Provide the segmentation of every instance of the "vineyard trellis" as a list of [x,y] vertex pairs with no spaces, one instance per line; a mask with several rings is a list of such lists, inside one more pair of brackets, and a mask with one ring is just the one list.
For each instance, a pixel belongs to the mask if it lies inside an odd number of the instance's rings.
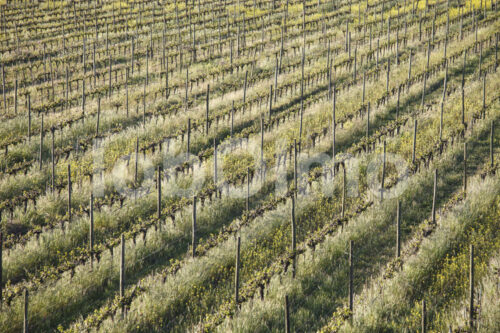
[[498,131],[494,130],[500,116],[500,79],[498,69],[499,10],[497,0],[326,0],[72,1],[55,0],[0,3],[1,96],[0,109],[0,331],[137,331],[306,331],[333,332],[404,330],[499,331],[492,318],[498,293],[492,286],[499,243]]

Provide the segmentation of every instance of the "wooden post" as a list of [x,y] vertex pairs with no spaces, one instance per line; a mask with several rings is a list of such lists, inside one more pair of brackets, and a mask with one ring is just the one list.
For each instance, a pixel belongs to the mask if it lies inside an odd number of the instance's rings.
[[349,309],[352,313],[353,311],[353,242],[351,239],[349,242]]
[[271,85],[270,84],[269,101],[269,108],[268,119],[271,120],[272,110],[272,102],[273,90],[273,86]]
[[417,128],[417,119],[415,119],[414,122],[414,130],[413,141],[412,158],[412,163],[414,164],[416,160],[416,146]]
[[31,142],[31,98],[29,94],[27,95],[28,101],[28,142]]
[[209,128],[209,102],[210,90],[210,86],[208,83],[207,87],[206,100],[206,121],[205,132],[208,136]]
[[440,107],[440,127],[439,138],[440,142],[442,141],[443,133],[443,125],[444,107],[444,103],[442,100]]
[[397,202],[397,215],[396,219],[397,223],[396,234],[396,257],[398,258],[400,257],[400,253],[401,247],[400,249],[401,233],[401,228],[400,230],[401,224],[401,203],[399,199]]
[[65,106],[67,110],[69,106],[68,102],[69,100],[69,71],[68,67],[66,67],[65,76],[66,81],[65,98]]
[[465,88],[464,90],[465,82],[465,78],[466,58],[466,52],[464,51],[463,69],[462,72],[461,97],[462,117],[461,115],[462,120],[462,124],[466,125],[465,124]]
[[72,190],[71,171],[71,166],[72,165],[68,164],[68,222],[71,222],[72,216],[72,208],[71,210],[72,205],[71,200],[72,202]]
[[343,219],[345,215],[346,197],[346,181],[347,183],[346,176],[346,168],[345,164],[346,162],[344,160],[343,169],[343,177],[342,202],[342,211],[341,215]]
[[236,255],[235,266],[235,303],[237,309],[239,305],[239,285],[240,265],[240,247],[241,241],[240,236],[238,236],[237,241]]
[[[95,63],[96,57],[96,43],[94,40],[93,45],[93,56],[92,60],[93,78],[93,86],[95,89],[96,85],[96,61]],[[96,25],[96,38],[97,36],[98,31]]]
[[[279,61],[278,72],[281,72],[282,65],[282,61],[284,50],[284,34],[286,27],[285,28],[286,23],[282,21],[281,24],[281,45],[280,50]],[[286,15],[284,20],[286,21]]]
[[100,120],[101,104],[101,99],[99,96],[97,101],[98,103],[97,115],[96,128],[96,136],[99,136],[99,128]]
[[196,25],[193,25],[193,44],[192,59],[193,63],[196,63],[197,59],[196,61]]
[[233,46],[234,42],[231,38],[230,43],[230,65],[232,69],[233,63]]
[[289,306],[288,295],[285,295],[285,333],[290,333],[290,325],[289,310]]
[[91,261],[93,258],[94,238],[94,198],[93,193],[91,193],[90,202],[90,218],[89,237],[89,249],[91,253]]
[[53,126],[51,129],[51,167],[52,165],[51,172],[51,190],[53,194],[55,191],[55,142],[54,144],[55,138],[55,129]]
[[396,66],[399,66],[399,27],[396,31],[396,56],[395,58],[396,62]]
[[185,90],[185,99],[186,111],[188,107],[188,94],[189,78],[189,68],[186,68],[186,73]]
[[169,72],[168,61],[168,57],[165,62],[166,62],[165,79],[165,99],[167,100],[169,96]]
[[40,138],[40,142],[39,161],[39,167],[40,171],[42,169],[43,161],[43,147],[44,129],[44,116],[42,113],[41,118],[41,123]]
[[369,27],[369,49],[371,52],[372,48],[372,24],[370,24]]
[[162,180],[162,167],[160,166],[158,167],[157,184],[157,217],[159,221],[160,227],[161,225],[161,218],[162,202],[161,204],[162,194],[161,182]]
[[129,68],[126,68],[126,77],[125,81],[126,93],[126,113],[127,119],[129,116],[129,90],[128,86],[129,76]]
[[3,62],[1,67],[2,69],[2,90],[3,98],[4,112],[7,113],[6,98],[6,92],[5,75],[5,70]]
[[463,190],[466,195],[467,189],[467,142],[464,142],[464,156],[463,175]]
[[390,58],[388,58],[387,63],[387,71],[386,76],[387,74],[386,81],[386,92],[387,94],[389,93],[389,89],[390,73]]
[[447,87],[448,79],[448,62],[449,61],[445,60],[445,74],[443,84],[443,93],[442,100],[443,104],[446,98]]
[[[143,127],[145,130],[146,124],[146,82],[144,82],[143,89],[143,94],[142,98],[143,104]],[[138,107],[137,108],[138,110]]]
[[422,21],[423,19],[421,15],[420,14],[419,25],[419,41],[421,41],[422,37]]
[[271,87],[271,96],[273,96],[275,104],[276,102],[277,97],[278,79],[279,67],[278,58],[276,54],[275,76],[274,85],[275,89],[274,96],[272,93],[272,84]]
[[145,80],[146,87],[149,83],[149,59],[150,55],[149,51],[149,47],[146,47],[146,82]]
[[247,83],[248,71],[246,71],[245,74],[244,84],[243,97],[243,110],[245,110],[246,97]]
[[23,329],[23,333],[28,333],[28,312],[29,298],[29,294],[28,289],[24,289],[24,316]]
[[189,159],[190,149],[190,145],[191,127],[191,118],[188,118],[187,133],[187,146],[186,159]]
[[362,98],[362,103],[364,106],[365,100],[365,93],[366,77],[366,71],[364,71],[363,74],[363,81]]
[[[120,246],[121,250],[120,261],[120,274],[119,289],[120,297],[123,301],[124,296],[125,272],[125,240],[123,232],[121,235],[121,241]],[[121,313],[122,311],[122,315],[124,318],[125,312],[125,306],[126,305],[122,304]]]
[[333,172],[334,177],[335,175],[335,165],[336,145],[336,96],[335,85],[333,85],[333,101],[332,122],[332,138],[332,152]]
[[469,325],[471,330],[474,331],[474,312],[475,314],[474,307],[474,247],[472,243],[470,246],[470,261],[469,282],[470,296],[469,294],[470,299],[469,306]]
[[[303,107],[304,87],[304,65],[305,57],[304,52],[305,54],[305,49],[304,47],[303,51],[301,63],[302,70],[301,83],[301,98],[300,115],[299,134],[299,143],[301,143],[302,134],[303,122]],[[304,9],[305,11],[305,6]]]
[[247,213],[249,210],[249,206],[250,188],[250,169],[251,168],[247,167],[247,190],[246,203],[246,207]]
[[328,94],[327,99],[328,101],[331,97],[331,92],[332,76],[330,64],[330,40],[328,40],[328,46],[327,61],[326,65],[328,84]]
[[[217,147],[216,140],[214,137],[214,182],[215,188],[217,192],[217,182],[218,184],[217,173]],[[216,191],[216,195],[217,195],[217,193]]]
[[263,168],[264,162],[264,120],[262,115],[260,119],[261,135],[261,168]]
[[84,124],[85,120],[85,103],[86,99],[85,94],[85,80],[82,80],[82,124]]
[[348,39],[348,56],[350,60],[351,57],[351,32],[349,32]]
[[138,164],[139,146],[139,139],[137,136],[136,140],[136,144],[135,159],[135,167],[134,182],[137,187],[138,177]]
[[[401,90],[401,86],[399,86],[398,89],[397,99],[396,108],[396,120],[400,119],[399,118],[400,99]],[[396,128],[398,128],[397,132],[399,135],[399,126]]]
[[385,182],[386,164],[386,142],[384,139],[383,146],[383,163],[382,170],[381,189],[381,198],[383,201],[384,188]]
[[291,218],[291,225],[292,251],[293,255],[292,268],[292,277],[295,278],[296,274],[296,231],[295,210],[295,198],[296,197],[292,196]]
[[409,59],[408,75],[408,80],[412,79],[411,78],[412,62],[412,53],[410,50]]
[[[15,113],[17,116],[18,106],[18,81],[16,77],[15,82],[15,88],[14,101],[14,105]],[[16,72],[16,76],[17,78],[17,74]]]
[[[366,134],[366,139],[368,140],[370,131],[370,110],[371,106],[369,101],[368,103],[367,108],[367,117]],[[368,144],[368,142],[367,141],[367,146]]]
[[483,119],[485,118],[486,108],[486,80],[487,72],[485,72],[483,78],[483,98],[482,109]]
[[391,32],[390,25],[390,18],[391,18],[389,15],[387,22],[388,26],[387,24],[387,45],[390,45],[390,30]]
[[353,81],[355,81],[357,77],[357,47],[356,45],[354,52],[354,60],[353,77]]
[[464,10],[462,8],[460,19],[460,35],[459,39],[462,40],[463,40],[463,14]]
[[433,196],[432,203],[432,222],[435,223],[436,223],[436,207],[437,187],[438,170],[436,169],[435,168],[434,175]]
[[422,301],[422,312],[421,316],[422,318],[421,325],[421,329],[422,333],[426,333],[427,332],[426,329],[426,303],[424,298]]
[[297,197],[298,189],[298,183],[297,164],[297,141],[298,140],[294,139],[294,179],[294,196]]
[[[499,35],[497,32],[495,35],[495,64],[494,69],[495,67],[495,72],[496,72],[498,64],[498,45]],[[498,10],[498,8],[495,9]],[[497,7],[496,5],[495,7]]]
[[194,259],[196,252],[196,196],[193,196],[193,203],[192,222],[192,256]]
[[109,55],[109,83],[108,81],[109,87],[108,96],[111,97],[112,89],[112,81],[111,83],[112,75],[112,58],[110,53]]
[[428,72],[430,63],[431,46],[430,43],[431,45],[431,41],[429,38],[428,42],[427,51],[427,56],[426,69],[426,73]]
[[349,51],[348,50],[348,41],[349,25],[349,20],[346,20],[346,24],[345,41],[345,52]]

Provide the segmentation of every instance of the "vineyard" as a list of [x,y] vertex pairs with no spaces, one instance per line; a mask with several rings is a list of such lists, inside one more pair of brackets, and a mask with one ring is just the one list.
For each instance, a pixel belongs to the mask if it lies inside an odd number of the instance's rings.
[[500,332],[500,76],[498,54],[500,15],[497,0],[157,0],[79,0],[11,1],[0,1],[0,73],[0,332]]

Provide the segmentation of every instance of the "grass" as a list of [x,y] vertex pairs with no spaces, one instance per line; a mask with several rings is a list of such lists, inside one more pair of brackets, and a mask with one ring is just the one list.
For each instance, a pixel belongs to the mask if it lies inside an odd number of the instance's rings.
[[[269,0],[220,2],[206,0],[166,4],[128,2],[88,3],[78,2],[10,3],[3,6],[0,27],[1,62],[5,73],[0,100],[0,228],[3,232],[0,331],[13,332],[23,329],[24,289],[29,290],[29,329],[39,331],[283,331],[283,297],[289,295],[292,331],[354,331],[418,329],[422,297],[430,301],[429,330],[468,329],[463,310],[467,302],[467,253],[470,243],[477,247],[478,326],[494,332],[497,305],[493,266],[498,245],[494,199],[498,185],[494,177],[479,178],[496,170],[498,164],[489,165],[489,121],[498,118],[498,13],[492,2],[473,1],[460,8],[456,1],[341,1],[292,0],[284,4]],[[347,272],[346,250],[349,239],[355,241],[355,312],[346,310]],[[402,200],[404,250],[401,259],[394,259],[395,194]],[[241,237],[240,300],[234,301],[235,236]],[[431,222],[432,169],[439,168],[437,225]],[[120,236],[125,237],[125,296],[118,293]],[[296,189],[297,250],[291,250],[290,197]],[[462,196],[462,142],[468,141],[468,194]],[[383,201],[377,195],[380,186],[382,142],[389,155]],[[197,248],[191,249],[193,195],[198,195]],[[94,193],[94,247],[89,249],[89,194]],[[162,210],[157,212],[156,168],[163,165]],[[55,191],[51,193],[51,126],[57,127],[54,133]],[[68,220],[68,164],[72,170],[72,220]],[[398,179],[393,155],[408,167],[408,179]],[[416,162],[412,163],[413,119],[417,119]],[[347,166],[347,201],[343,214],[343,169]],[[465,80],[465,121],[462,125],[462,74]],[[482,106],[483,73],[487,74],[485,111]],[[294,175],[293,143],[298,140],[297,171]],[[246,211],[246,181],[250,181],[250,211]],[[335,119],[332,108],[331,84],[336,91]],[[297,277],[291,277],[291,263],[297,258]],[[31,95],[30,134],[26,93]],[[440,103],[444,110],[440,140]],[[331,154],[335,120],[335,157]],[[210,110],[206,116],[208,84]],[[379,287],[388,292],[377,298]],[[427,59],[428,40],[433,51]],[[468,60],[462,73],[463,54]],[[277,60],[281,67],[275,78]],[[216,160],[218,179],[214,182]],[[165,83],[168,62],[168,88]]]

